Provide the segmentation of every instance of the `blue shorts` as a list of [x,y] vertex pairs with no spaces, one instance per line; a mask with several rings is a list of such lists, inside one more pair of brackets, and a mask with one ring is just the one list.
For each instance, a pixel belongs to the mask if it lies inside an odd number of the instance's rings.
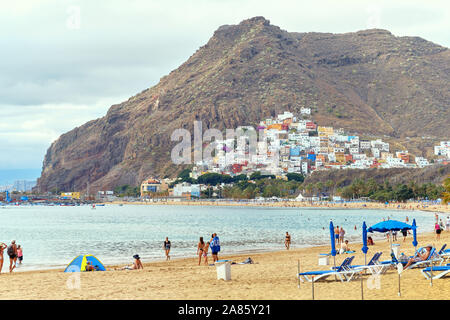
[[335,237],[335,239],[339,239],[339,234],[336,234]]
[[212,254],[214,255],[218,253],[220,251],[211,250]]

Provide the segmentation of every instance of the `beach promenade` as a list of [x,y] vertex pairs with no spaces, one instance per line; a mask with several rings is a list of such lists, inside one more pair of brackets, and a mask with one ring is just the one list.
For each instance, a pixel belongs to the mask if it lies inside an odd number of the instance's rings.
[[[318,254],[330,252],[329,246],[286,250],[273,252],[244,254],[218,257],[241,262],[250,256],[256,264],[231,265],[231,281],[217,280],[216,268],[212,266],[197,266],[197,258],[179,259],[144,264],[144,270],[124,271],[114,271],[115,266],[108,266],[108,272],[65,273],[61,270],[33,271],[1,274],[0,299],[130,299],[181,300],[198,299],[202,300],[219,299],[243,300],[248,299],[270,299],[307,300],[312,298],[312,287],[310,283],[301,283],[299,289],[296,275],[298,262],[300,259],[301,271],[326,270],[331,266],[318,266]],[[405,270],[401,275],[401,297],[398,296],[398,272],[393,268],[377,279],[363,276],[364,299],[391,300],[403,299],[436,300],[450,299],[450,277],[432,281],[434,286],[421,274],[420,269]],[[337,300],[342,299],[361,299],[361,280],[342,283],[330,276],[328,281],[316,282],[314,286],[315,299]],[[434,233],[418,234],[419,247],[430,243],[439,249],[445,243],[450,244],[450,232],[442,232],[440,241],[436,242]],[[368,248],[367,261],[378,251],[383,251],[380,261],[389,259],[389,245],[385,239]],[[350,248],[357,253],[351,254],[336,255],[336,263],[340,264],[345,257],[356,255],[353,264],[364,264],[364,258],[360,243],[350,243]],[[403,243],[399,236],[400,252],[413,255],[412,237],[408,236],[407,241]]]

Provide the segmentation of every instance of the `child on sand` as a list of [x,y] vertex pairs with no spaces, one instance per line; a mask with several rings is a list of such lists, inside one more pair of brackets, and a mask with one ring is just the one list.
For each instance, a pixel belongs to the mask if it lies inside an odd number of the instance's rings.
[[207,265],[208,265],[208,256],[207,258],[209,248],[210,242],[207,242],[204,247],[203,250],[204,264]]
[[22,249],[21,245],[18,245],[17,251],[17,255],[19,262],[19,264],[21,264],[23,259],[23,247]]

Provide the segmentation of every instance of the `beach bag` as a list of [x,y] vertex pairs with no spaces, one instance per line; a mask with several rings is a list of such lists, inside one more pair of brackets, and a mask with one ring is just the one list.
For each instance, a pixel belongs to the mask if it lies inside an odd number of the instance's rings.
[[14,255],[15,254],[14,249],[12,245],[10,245],[7,250],[7,254],[10,256]]

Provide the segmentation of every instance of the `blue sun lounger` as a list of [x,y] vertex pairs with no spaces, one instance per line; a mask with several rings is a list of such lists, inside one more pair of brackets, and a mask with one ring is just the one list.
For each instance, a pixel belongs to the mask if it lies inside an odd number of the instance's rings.
[[379,261],[379,259],[382,254],[382,252],[376,252],[372,258],[367,265],[354,265],[350,267],[361,270],[365,269],[370,271],[373,274],[382,274],[386,272],[391,266],[391,264],[384,264]]
[[334,275],[338,277],[342,282],[346,281],[350,281],[353,277],[358,271],[354,269],[348,268],[355,256],[345,258],[341,265],[334,270],[313,271],[298,273],[298,278],[303,282],[305,280],[309,282],[315,282],[321,279],[324,279],[330,276]]
[[450,264],[445,265],[447,266],[438,266],[432,267],[434,268],[428,267],[426,268],[421,270],[422,274],[428,279],[439,279],[450,273]]
[[418,261],[413,263],[408,267],[403,270],[408,270],[413,268],[422,267],[426,267],[430,264],[436,262],[442,263],[445,260],[437,253],[435,248],[432,248],[429,255],[427,259],[422,261]]
[[447,245],[445,243],[441,249],[440,249],[439,253],[440,257],[444,260],[441,263],[441,264],[445,262],[444,261],[450,260],[450,249],[446,249],[446,248]]

